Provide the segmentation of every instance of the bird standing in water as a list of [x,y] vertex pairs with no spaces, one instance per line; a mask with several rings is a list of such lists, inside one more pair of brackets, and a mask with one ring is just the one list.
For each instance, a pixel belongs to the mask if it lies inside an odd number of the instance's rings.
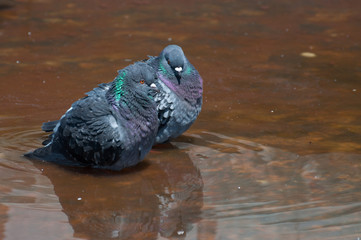
[[[176,45],[169,45],[156,57],[151,57],[143,62],[138,62],[120,71],[118,75],[113,82],[101,85],[88,93],[88,96],[74,103],[64,116],[60,120],[44,123],[42,129],[47,132],[54,131],[46,146],[25,155],[33,158],[37,158],[69,165],[88,165],[99,168],[120,169],[134,165],[142,160],[153,144],[163,143],[179,136],[189,128],[199,115],[202,105],[203,81],[198,72],[185,56],[182,48]],[[155,87],[159,87],[159,91],[154,91]]]
[[198,72],[188,60],[184,54],[182,48],[176,45],[169,45],[162,51],[158,57],[151,57],[145,62],[152,66],[155,71],[157,71],[158,78],[157,85],[160,91],[160,93],[154,98],[158,105],[158,110],[159,126],[156,138],[156,143],[163,143],[177,137],[187,130],[191,126],[198,116],[201,110],[202,104],[203,81]]
[[53,131],[50,141],[45,146],[25,155],[25,156],[66,165],[91,166],[91,167],[118,170],[135,165],[141,161],[150,150],[154,143],[158,128],[157,105],[154,99],[158,91],[155,84],[157,76],[153,68],[143,62],[138,62],[119,71],[113,82],[107,84],[103,84],[89,92],[87,96],[73,103],[70,109],[62,116],[60,120],[43,124],[43,131]]

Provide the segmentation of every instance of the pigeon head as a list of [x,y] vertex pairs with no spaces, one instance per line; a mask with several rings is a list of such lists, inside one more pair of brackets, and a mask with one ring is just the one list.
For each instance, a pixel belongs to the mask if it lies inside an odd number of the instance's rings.
[[118,75],[113,82],[113,86],[110,90],[111,94],[117,102],[125,98],[125,99],[135,96],[139,98],[148,98],[152,99],[157,94],[158,90],[155,83],[157,79],[156,72],[148,64],[141,62],[136,63],[118,71]]
[[159,69],[160,67],[161,72],[169,78],[174,80],[175,81],[179,84],[181,84],[181,81],[185,79],[183,78],[192,71],[192,67],[185,56],[183,51],[182,48],[176,45],[169,45],[164,49],[160,55],[160,64]]
[[198,72],[188,60],[185,55],[181,47],[174,45],[169,45],[165,47],[157,59],[159,64],[157,68],[158,76],[159,80],[165,84],[169,89],[179,96],[185,99],[190,102],[194,102],[202,96],[202,89],[203,81]]

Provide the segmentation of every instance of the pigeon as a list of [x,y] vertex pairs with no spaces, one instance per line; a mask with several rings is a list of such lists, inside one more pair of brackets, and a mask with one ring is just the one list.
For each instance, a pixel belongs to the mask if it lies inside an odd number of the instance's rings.
[[44,147],[29,153],[25,154],[26,157],[40,159],[65,165],[76,166],[86,166],[105,169],[118,170],[135,165],[141,161],[150,150],[154,143],[159,123],[157,115],[157,105],[154,99],[159,91],[155,83],[157,79],[156,73],[153,68],[143,62],[137,62],[119,71],[113,82],[102,84],[87,93],[87,96],[73,103],[69,110],[59,120],[43,124],[42,130],[53,131],[49,140]]
[[[159,123],[155,144],[164,143],[179,136],[191,126],[198,116],[201,110],[202,105],[203,81],[198,72],[188,60],[185,56],[182,48],[176,45],[169,45],[162,50],[159,56],[155,57],[151,56],[143,61],[152,67],[157,73],[158,78],[156,84],[159,89],[159,93],[154,98],[158,106],[157,107]],[[48,122],[43,124],[42,129],[47,132],[52,132],[59,120]]]
[[191,126],[198,116],[201,110],[202,104],[203,80],[198,72],[185,56],[182,48],[176,45],[169,45],[156,57],[149,57],[146,63],[152,66],[157,73],[158,78],[157,83],[160,93],[156,95],[155,100],[158,105],[158,111],[159,125],[155,143],[157,144],[166,142],[179,136]]

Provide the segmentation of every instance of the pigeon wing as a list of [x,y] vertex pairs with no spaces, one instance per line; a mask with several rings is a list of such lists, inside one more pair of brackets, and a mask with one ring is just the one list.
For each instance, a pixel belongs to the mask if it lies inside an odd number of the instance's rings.
[[119,123],[117,119],[116,114],[105,98],[105,97],[92,95],[94,96],[84,98],[74,103],[72,107],[62,119],[58,129],[58,135],[62,144],[72,156],[85,163],[100,165],[111,165],[124,148],[124,144],[127,141],[124,129]]

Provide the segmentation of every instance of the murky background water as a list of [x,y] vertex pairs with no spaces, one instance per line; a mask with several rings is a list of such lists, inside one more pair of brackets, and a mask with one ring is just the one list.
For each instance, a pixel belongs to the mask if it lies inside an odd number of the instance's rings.
[[[0,239],[282,239],[361,239],[361,62],[361,2],[356,0],[330,1],[286,0],[256,1],[114,1],[0,0]],[[169,144],[156,147],[146,158],[144,162],[134,168],[119,172],[73,169],[25,159],[22,154],[39,146],[46,135],[39,130],[42,122],[59,118],[73,102],[99,83],[112,81],[118,70],[149,55],[157,55],[167,44],[178,44],[182,46],[188,58],[198,69],[204,80],[204,106],[200,117],[189,131]]]

